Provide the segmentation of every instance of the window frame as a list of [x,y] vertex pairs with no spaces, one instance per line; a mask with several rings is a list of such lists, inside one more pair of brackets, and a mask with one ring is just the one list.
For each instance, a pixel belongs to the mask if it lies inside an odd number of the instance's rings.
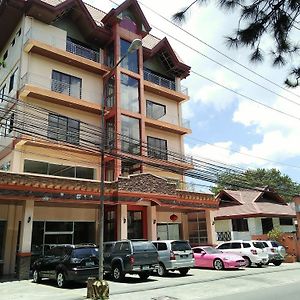
[[[154,137],[150,136],[147,136],[147,153],[148,157],[160,159],[164,160],[168,160],[168,142],[167,140]],[[151,141],[155,142],[155,145],[151,145]],[[165,142],[165,147],[161,147],[163,142],[164,144]],[[159,145],[156,144],[159,143]]]
[[249,227],[248,220],[247,218],[235,218],[231,220],[232,222],[232,230],[238,232],[247,232],[249,231]]
[[[162,118],[162,117],[166,115],[166,105],[152,101],[153,100],[146,100],[146,116],[149,118],[158,120]],[[153,106],[151,107],[156,106],[158,106],[163,108],[163,114],[161,116],[157,117],[154,115],[153,108],[152,109],[152,111],[150,111],[150,107]],[[149,111],[148,109],[149,107]]]

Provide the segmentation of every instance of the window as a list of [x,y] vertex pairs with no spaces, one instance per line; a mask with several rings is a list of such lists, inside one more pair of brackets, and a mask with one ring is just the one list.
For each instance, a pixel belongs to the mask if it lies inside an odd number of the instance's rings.
[[17,33],[17,36],[20,36],[21,34],[21,28],[20,28]]
[[15,38],[14,38],[11,43],[12,48],[15,44]]
[[8,90],[9,93],[13,90],[14,86],[15,72],[10,76],[9,85],[9,92]]
[[79,78],[74,76],[62,73],[58,71],[53,70],[52,73],[52,79],[51,90],[56,92],[65,94],[73,97],[80,98],[81,98],[82,79]]
[[15,116],[13,112],[10,116],[9,115],[5,121],[4,119],[4,123],[1,126],[1,135],[7,136],[13,131],[14,127]]
[[3,61],[5,61],[7,59],[8,55],[8,51],[7,49],[3,56]]
[[121,74],[121,108],[128,111],[133,112],[139,113],[140,111],[139,98],[139,81],[127,75],[123,74]]
[[218,248],[219,249],[230,249],[230,243],[223,243],[225,244],[221,244]]
[[231,242],[230,249],[240,249],[241,247],[241,243],[237,242],[233,242],[232,244]]
[[142,215],[142,211],[127,211],[127,225],[128,239],[136,239],[143,238],[143,230]]
[[242,232],[249,231],[248,226],[248,220],[243,218],[239,219],[232,219],[232,223],[233,231]]
[[158,103],[153,102],[149,100],[147,100],[146,103],[146,113],[147,117],[154,119],[159,119],[165,115],[166,113],[166,106]]
[[66,117],[50,113],[49,112],[48,123],[48,138],[52,139],[69,143],[78,145],[79,143],[80,122],[76,120]]
[[122,115],[121,118],[121,131],[122,137],[121,147],[122,151],[129,153],[136,154],[140,154],[140,121],[137,119],[129,117]]
[[6,221],[0,221],[0,260],[3,260],[4,256],[5,241],[6,225]]
[[113,76],[109,78],[106,84],[105,91],[105,106],[108,108],[110,108],[114,106],[115,100],[114,87],[115,81],[115,77]]
[[75,178],[94,179],[95,175],[95,171],[93,168],[77,167],[62,165],[52,164],[45,162],[36,161],[30,160],[25,160],[24,163],[24,172],[39,174],[44,174],[56,176],[59,176]]
[[148,156],[151,157],[166,160],[168,159],[167,148],[167,140],[151,137],[148,136],[147,138],[148,150]]
[[157,243],[157,250],[160,251],[167,250],[167,246],[166,243]]
[[243,244],[243,248],[250,248],[252,246],[248,243],[241,243]]
[[157,238],[163,240],[179,240],[181,235],[180,233],[181,231],[180,224],[176,223],[161,223],[157,224]]
[[295,224],[293,224],[293,220],[292,218],[284,217],[283,218],[279,218],[280,225],[291,225],[291,226]]
[[261,219],[263,234],[266,234],[273,229],[273,222],[272,218],[264,218],[262,219]]
[[128,52],[128,48],[129,48],[131,43],[122,39],[121,38],[120,48],[121,46],[120,53],[121,57],[126,57],[122,60],[121,65],[122,67],[127,69],[133,72],[138,73],[138,51],[133,51],[135,52],[127,54]]
[[4,85],[0,90],[0,103],[2,103],[3,102],[5,93],[6,85]]

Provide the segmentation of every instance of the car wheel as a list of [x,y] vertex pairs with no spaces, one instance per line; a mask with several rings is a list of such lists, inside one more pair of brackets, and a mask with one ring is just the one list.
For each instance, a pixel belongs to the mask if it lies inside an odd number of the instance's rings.
[[251,260],[247,257],[243,257],[245,261],[246,265],[246,267],[250,267],[252,263],[251,264]]
[[57,275],[56,279],[57,283],[57,286],[60,288],[62,288],[66,286],[66,282],[65,275],[64,276],[63,272],[58,272]]
[[141,280],[145,280],[150,276],[150,272],[146,271],[148,272],[143,272],[139,273],[139,276]]
[[280,266],[282,263],[282,261],[275,261],[272,263],[276,266]]
[[122,281],[124,279],[125,275],[120,265],[114,265],[113,269],[112,270],[112,276],[114,281]]
[[213,265],[214,269],[219,270],[220,270],[224,269],[224,265],[221,259],[215,259],[213,263]]
[[41,279],[39,271],[36,269],[34,269],[33,274],[33,281],[34,283],[38,283],[41,282]]
[[189,268],[183,268],[179,269],[180,274],[183,276],[187,275],[188,271],[189,273]]
[[157,271],[158,275],[162,277],[166,275],[167,273],[165,266],[161,263],[159,263],[159,266]]

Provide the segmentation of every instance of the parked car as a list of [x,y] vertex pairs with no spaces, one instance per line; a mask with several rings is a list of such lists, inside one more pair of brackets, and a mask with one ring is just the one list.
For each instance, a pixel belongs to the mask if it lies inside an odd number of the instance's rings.
[[218,249],[208,246],[198,247],[193,247],[192,249],[194,253],[195,263],[195,267],[213,268],[217,270],[237,268],[244,267],[246,266],[246,261],[242,256],[230,253],[224,253]]
[[266,249],[269,256],[269,263],[273,263],[276,266],[278,266],[282,264],[286,255],[286,251],[284,247],[279,243],[276,241],[264,240],[266,241],[260,241],[265,245],[265,249]]
[[181,275],[186,275],[190,269],[190,268],[194,267],[194,255],[190,245],[188,241],[182,240],[161,240],[157,241],[152,241],[158,252],[159,256],[159,266],[156,273],[160,276],[165,276],[169,271],[173,271],[178,270]]
[[94,245],[88,244],[86,245],[81,244],[77,245],[63,245],[55,246],[48,250],[45,255],[35,260],[32,266],[33,276],[33,282],[38,283],[44,278],[55,279],[59,288],[64,287],[68,281],[77,281],[82,282],[87,280],[91,276],[97,276],[99,267],[98,248]]
[[246,266],[250,266],[254,264],[260,267],[261,266],[268,263],[268,255],[263,243],[260,241],[252,241],[232,240],[234,241],[229,241],[219,244],[216,248],[220,250],[225,253],[232,253],[237,254],[243,257],[246,262]]
[[119,241],[105,242],[104,245],[104,268],[105,272],[111,274],[113,279],[116,281],[122,281],[127,273],[130,274],[138,274],[140,278],[144,280],[148,278],[152,272],[158,268],[158,253],[156,249],[153,244],[149,241],[141,240],[123,240]]

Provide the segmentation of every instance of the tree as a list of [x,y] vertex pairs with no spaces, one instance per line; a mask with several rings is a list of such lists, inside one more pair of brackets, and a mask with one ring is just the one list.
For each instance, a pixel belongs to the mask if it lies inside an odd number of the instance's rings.
[[[274,66],[282,66],[288,63],[292,64],[293,57],[299,54],[300,46],[296,41],[291,41],[291,32],[294,30],[300,30],[297,19],[300,14],[300,0],[251,0],[247,1],[243,0],[218,0],[219,7],[228,11],[234,11],[239,10],[240,15],[237,24],[237,28],[234,34],[226,37],[226,42],[228,47],[234,47],[238,48],[245,46],[251,49],[250,62],[262,62],[264,58],[265,49],[262,48],[261,43],[262,39],[267,35],[271,35],[273,42],[273,48],[270,53]],[[300,85],[300,65],[291,67],[291,70],[285,82],[286,86],[293,87]],[[190,11],[195,4],[203,4],[210,0],[194,0],[189,6],[174,14],[172,18],[176,22],[181,23],[185,21],[187,12]]]
[[291,201],[293,196],[300,193],[300,184],[293,182],[289,176],[283,174],[278,170],[273,168],[271,169],[261,169],[259,168],[255,170],[248,170],[241,174],[232,173],[226,172],[219,175],[217,185],[210,190],[216,194],[223,189],[237,190],[242,189],[249,189],[253,188],[258,189],[267,186],[274,189],[277,192],[287,201]]

